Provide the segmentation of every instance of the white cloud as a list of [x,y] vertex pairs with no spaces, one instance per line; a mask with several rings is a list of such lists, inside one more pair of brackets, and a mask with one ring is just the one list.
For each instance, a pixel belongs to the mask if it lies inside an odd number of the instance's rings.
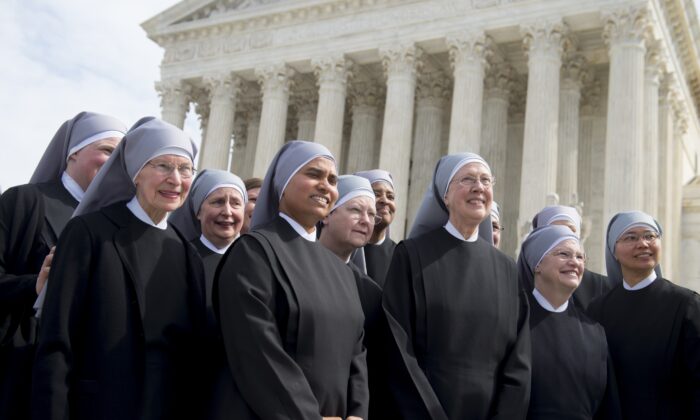
[[[162,58],[162,49],[150,40],[140,26],[142,22],[173,5],[178,0],[121,0],[117,2],[97,2],[86,0],[47,2],[39,0],[3,0],[0,6],[0,37],[3,41],[3,64],[0,69],[0,125],[4,128],[0,139],[0,185],[4,189],[28,181],[46,146],[61,123],[84,109],[116,116],[129,125],[144,115],[160,115],[159,99],[154,89],[154,82],[160,78],[159,65]],[[189,116],[186,129],[198,142],[199,134],[193,116]]]

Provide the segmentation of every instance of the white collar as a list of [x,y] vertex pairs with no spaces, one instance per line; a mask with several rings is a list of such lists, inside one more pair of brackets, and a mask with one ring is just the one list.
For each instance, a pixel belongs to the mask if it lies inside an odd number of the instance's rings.
[[655,271],[651,271],[653,272],[646,278],[638,283],[634,286],[630,286],[623,278],[623,287],[627,290],[632,291],[636,291],[645,288],[653,283],[657,279],[657,275]]
[[222,248],[218,248],[211,242],[202,234],[199,238],[202,244],[212,251],[218,254],[222,254],[223,255],[233,243],[235,240],[230,243],[224,247]]
[[561,313],[566,311],[568,307],[568,300],[558,308],[554,308],[552,304],[535,288],[532,293],[536,300],[542,308],[550,312]]
[[133,215],[143,222],[149,225],[157,228],[163,230],[167,229],[167,214],[159,224],[155,224],[152,220],[147,214],[138,201],[137,197],[135,196],[126,204],[127,208],[131,211]]
[[83,198],[85,193],[78,183],[64,171],[62,174],[61,179],[63,185],[66,189],[76,201],[81,202],[82,198]]
[[460,240],[466,242],[475,242],[478,238],[478,227],[470,237],[466,238],[462,235],[452,223],[448,220],[447,224],[444,227],[451,235]]
[[309,233],[297,222],[289,216],[279,211],[279,216],[286,220],[291,226],[300,236],[308,241],[312,242],[316,242],[316,230]]

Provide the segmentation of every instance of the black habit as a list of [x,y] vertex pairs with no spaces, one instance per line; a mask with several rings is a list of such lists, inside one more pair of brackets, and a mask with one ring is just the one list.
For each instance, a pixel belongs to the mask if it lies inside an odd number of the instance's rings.
[[394,341],[388,351],[398,352],[390,357],[390,375],[391,387],[404,419],[523,419],[527,411],[530,389],[530,365],[531,357],[528,301],[519,283],[516,266],[512,260],[480,238],[475,242],[460,241],[441,227],[416,238],[403,241],[396,248],[384,289],[383,304]]
[[367,418],[368,402],[366,355],[363,345],[363,313],[352,270],[325,247],[300,237],[284,219],[276,217],[273,221],[238,239],[225,255],[216,276],[214,296],[229,364],[241,395],[230,398],[242,398],[254,413],[234,413],[231,418],[288,419],[311,419],[327,416]]
[[194,250],[172,226],[163,231],[139,221],[122,201],[91,213],[73,218],[66,227],[57,246],[44,305],[33,374],[32,411],[34,419],[115,419],[197,418],[201,412],[201,383],[198,364],[204,357],[205,308],[202,265]]
[[383,288],[394,250],[397,244],[387,236],[384,241],[379,245],[368,244],[364,246],[364,250],[367,273],[379,286]]
[[556,313],[545,310],[530,293],[530,323],[532,347],[532,387],[527,420],[568,420],[617,419],[621,418],[616,384],[612,370],[605,333],[601,326],[584,315],[579,308],[570,303],[564,312]]
[[37,277],[44,259],[56,242],[78,203],[64,187],[60,181],[46,183],[28,184],[11,188],[0,197],[0,419],[29,419],[30,411],[31,374],[36,338],[37,324],[33,308],[37,295],[35,290]]
[[572,297],[572,302],[585,312],[592,301],[608,293],[614,286],[611,280],[606,276],[585,269],[580,285],[575,291]]
[[697,293],[674,284],[664,278],[658,278],[647,287],[634,291],[627,291],[621,283],[605,296],[593,302],[588,311],[605,329],[617,379],[623,415],[627,420],[700,420],[700,298]]

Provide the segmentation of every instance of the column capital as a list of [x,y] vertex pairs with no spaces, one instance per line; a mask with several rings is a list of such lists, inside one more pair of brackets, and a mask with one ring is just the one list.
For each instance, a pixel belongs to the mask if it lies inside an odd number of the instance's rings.
[[193,89],[191,96],[193,101],[195,104],[195,111],[197,115],[200,122],[200,129],[204,130],[206,127],[210,113],[210,96],[205,88]]
[[586,80],[591,77],[587,66],[587,62],[584,56],[579,53],[565,55],[565,59],[563,61],[561,71],[561,90],[572,90],[580,92],[581,89]]
[[413,44],[394,44],[379,48],[379,52],[382,60],[383,69],[387,77],[396,74],[404,74],[415,75],[417,71],[423,65],[422,60],[423,50]]
[[210,98],[212,104],[228,104],[233,102],[238,94],[241,92],[242,87],[241,78],[235,74],[229,73],[217,73],[213,74],[210,74],[203,77],[203,82],[205,89],[209,92]]
[[688,130],[688,116],[682,100],[679,94],[674,94],[671,98],[671,105],[673,110],[674,128],[674,134],[678,137],[682,136],[686,134]]
[[294,96],[292,100],[292,104],[296,111],[299,120],[315,120],[318,102],[318,97],[317,90],[305,89],[299,91],[295,91]]
[[319,86],[324,83],[337,83],[343,85],[347,83],[348,78],[351,78],[353,74],[352,69],[354,65],[353,61],[341,55],[336,55],[332,56],[319,57],[311,59],[311,64]]
[[486,72],[484,81],[485,85],[485,98],[500,98],[507,101],[509,100],[510,90],[514,71],[511,65],[505,61],[502,57],[494,55],[495,59],[491,60],[491,64]]
[[370,106],[375,107],[380,105],[385,92],[384,86],[372,80],[365,80],[363,81],[353,81],[349,90],[349,97],[353,106]]
[[451,66],[454,70],[458,70],[466,64],[475,62],[480,63],[486,68],[490,65],[488,60],[493,53],[493,40],[482,31],[465,31],[448,34],[446,38]]
[[178,106],[189,101],[191,98],[192,88],[190,84],[178,79],[167,79],[155,82],[155,88],[158,94],[161,98],[161,107]]
[[436,105],[443,105],[450,92],[447,79],[444,73],[438,69],[434,71],[421,73],[418,77],[417,82],[416,95],[420,103],[430,103]]
[[674,74],[669,72],[665,72],[660,76],[659,99],[660,106],[669,106],[673,104],[673,103],[679,95],[679,90],[677,80]]
[[527,75],[515,75],[511,80],[509,84],[509,113],[515,118],[519,120],[523,120],[525,115],[527,92]]
[[601,112],[602,86],[600,80],[593,74],[589,72],[589,77],[586,77],[583,81],[583,88],[581,91],[581,98],[580,111],[581,115],[597,115]]
[[528,56],[535,54],[548,56],[557,60],[561,60],[562,53],[571,45],[571,39],[567,36],[569,31],[568,25],[559,19],[559,20],[537,22],[520,26],[521,32],[523,38],[523,45],[525,52]]
[[238,118],[242,115],[237,115],[234,119],[234,128],[233,132],[235,141],[233,146],[238,149],[246,146],[247,142],[246,133],[247,129],[246,122],[244,118]]
[[245,114],[248,120],[259,120],[261,112],[261,103],[256,101],[255,102],[251,101],[246,101],[237,106],[238,113]]
[[666,72],[666,61],[661,50],[660,42],[656,41],[651,41],[648,45],[645,60],[645,77],[648,82],[659,85],[661,77]]
[[639,47],[644,48],[645,42],[650,36],[652,28],[649,16],[649,8],[645,5],[636,5],[604,10],[602,14],[604,24],[603,37],[606,44],[610,47],[616,44],[627,44]]
[[268,65],[262,66],[255,69],[255,74],[263,92],[263,96],[271,92],[280,92],[288,94],[293,84],[292,78],[296,72],[284,63],[276,63]]

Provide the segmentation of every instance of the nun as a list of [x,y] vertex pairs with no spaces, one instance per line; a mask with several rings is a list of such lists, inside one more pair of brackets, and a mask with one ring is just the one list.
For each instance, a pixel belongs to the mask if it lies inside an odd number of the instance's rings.
[[664,419],[687,420],[700,418],[700,296],[693,291],[674,284],[660,275],[657,270],[662,250],[662,228],[654,218],[644,212],[632,211],[615,214],[608,225],[606,239],[606,264],[608,275],[616,285],[608,294],[597,299],[589,307],[589,314],[604,327],[613,361],[620,394],[623,418],[633,420],[659,420]]
[[527,298],[519,284],[515,262],[492,246],[491,242],[479,236],[479,225],[485,220],[490,227],[489,213],[492,202],[493,177],[488,163],[477,154],[463,153],[443,156],[437,164],[432,182],[423,200],[408,238],[396,247],[383,292],[383,305],[392,336],[390,364],[390,384],[404,419],[523,419],[527,410],[530,387],[530,333],[528,323],[529,312]]
[[550,225],[535,229],[523,243],[518,261],[519,276],[535,287],[528,295],[530,306],[530,326],[532,346],[532,368],[531,395],[527,418],[531,420],[565,420],[620,419],[619,401],[604,330],[600,325],[586,316],[581,309],[569,303],[574,290],[579,286],[584,271],[585,255],[577,235],[565,226]]
[[252,177],[245,180],[244,182],[246,189],[248,200],[245,207],[245,216],[243,226],[240,233],[243,234],[247,233],[250,229],[250,223],[252,219],[252,216],[262,184],[262,179],[256,177]]
[[93,178],[109,157],[126,131],[125,124],[110,116],[89,112],[83,112],[63,123],[52,139],[28,184],[10,188],[0,198],[0,418],[13,419],[27,419],[30,412],[31,373],[37,325],[33,307],[46,282],[53,254],[52,249]]
[[215,302],[227,357],[239,394],[229,397],[242,399],[250,412],[233,412],[230,418],[275,419],[306,419],[331,417],[354,420],[367,418],[368,402],[366,355],[363,345],[363,312],[352,270],[332,252],[316,242],[316,225],[328,215],[338,198],[336,163],[330,152],[321,144],[293,140],[285,144],[274,158],[264,179],[253,215],[250,232],[236,241],[222,259],[215,281]]
[[493,201],[492,206],[490,211],[490,215],[492,230],[492,238],[493,246],[500,250],[501,233],[504,229],[500,217],[500,207],[497,202]]
[[372,235],[368,244],[358,250],[353,256],[353,261],[360,269],[371,277],[382,288],[396,244],[390,237],[390,226],[395,216],[396,208],[393,178],[389,172],[379,169],[372,170],[358,172],[354,174],[370,181],[376,200],[376,210],[381,219],[374,227]]
[[132,127],[90,186],[59,239],[49,277],[33,373],[32,414],[34,419],[152,419],[200,416],[200,385],[197,375],[201,335],[206,329],[203,271],[200,259],[184,237],[167,222],[167,215],[181,206],[187,197],[194,172],[193,161],[196,150],[194,144],[182,130],[153,117],[145,117]]
[[[573,207],[567,206],[555,205],[553,206],[547,206],[534,216],[532,223],[533,229],[549,225],[560,225],[568,227],[574,235],[580,238],[582,222],[581,217],[577,210]],[[591,302],[595,299],[606,294],[612,289],[614,285],[611,279],[601,274],[585,269],[580,285],[575,291],[572,299],[573,303],[581,309],[585,311]],[[532,291],[533,285],[531,284],[523,284],[527,291]]]
[[353,252],[367,244],[372,234],[373,227],[382,220],[375,211],[375,194],[368,179],[354,175],[343,175],[338,178],[339,198],[328,216],[323,219],[319,240],[325,246],[350,266],[354,274],[365,318],[364,327],[365,331],[364,344],[367,350],[367,360],[370,398],[369,409],[369,418],[382,419],[394,418],[396,412],[392,410],[392,399],[388,391],[386,365],[386,355],[384,341],[387,331],[381,303],[382,290],[375,282],[350,260]]

